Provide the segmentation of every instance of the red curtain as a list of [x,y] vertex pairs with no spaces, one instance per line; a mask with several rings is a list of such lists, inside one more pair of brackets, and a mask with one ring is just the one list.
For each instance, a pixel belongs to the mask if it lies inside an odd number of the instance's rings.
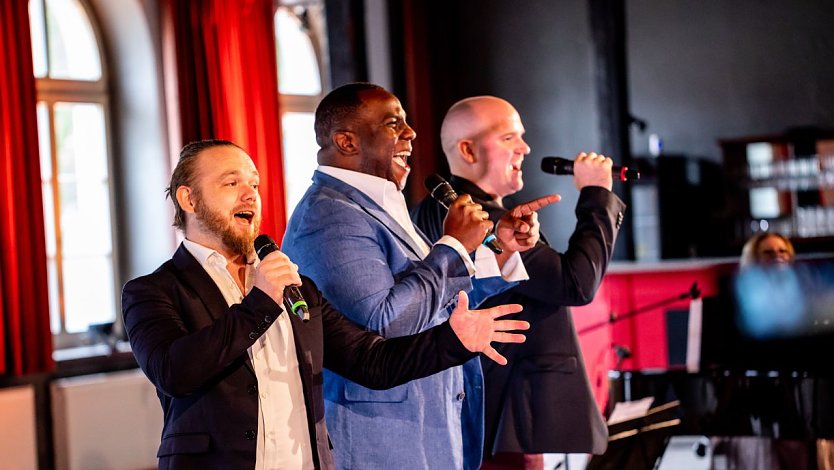
[[261,175],[260,191],[264,208],[263,231],[279,241],[283,236],[286,220],[280,133],[280,115],[278,106],[277,63],[273,16],[273,0],[195,0],[191,1],[165,0],[165,45],[172,49],[178,96],[178,121],[182,143],[209,138],[229,139],[246,150],[253,159]]
[[43,215],[37,130],[35,81],[33,74],[32,55],[27,1],[23,0],[0,1],[0,124],[2,143],[0,149],[0,278],[0,375],[19,375],[46,372],[53,368],[52,351],[52,335],[50,331]]

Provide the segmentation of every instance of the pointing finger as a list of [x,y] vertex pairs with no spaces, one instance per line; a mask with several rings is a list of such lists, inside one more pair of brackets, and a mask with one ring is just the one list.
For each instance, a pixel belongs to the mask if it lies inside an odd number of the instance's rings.
[[561,196],[554,194],[543,196],[528,202],[520,204],[512,209],[512,215],[515,217],[520,218],[531,214],[544,207],[561,200]]

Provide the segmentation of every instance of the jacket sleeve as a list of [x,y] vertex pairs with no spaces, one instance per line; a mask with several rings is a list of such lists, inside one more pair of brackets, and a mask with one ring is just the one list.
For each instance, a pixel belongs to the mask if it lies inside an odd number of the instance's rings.
[[[600,284],[611,258],[615,241],[625,208],[624,204],[613,192],[597,187],[585,187],[580,193],[576,208],[577,224],[564,253],[560,253],[541,240],[536,247],[520,254],[531,279],[519,283],[512,291],[547,303],[562,306],[584,305],[592,300]],[[410,212],[415,224],[431,237],[440,232],[445,211],[433,200],[428,198]]]
[[541,241],[537,247],[522,253],[522,258],[530,275],[530,280],[520,283],[516,291],[543,302],[567,306],[584,305],[592,301],[605,273],[612,256],[614,245],[625,207],[622,201],[613,193],[603,188],[587,187],[582,189],[576,206],[577,225],[569,240],[567,250],[562,254]]
[[325,300],[322,309],[322,314],[324,345],[324,367],[363,386],[374,389],[386,389],[439,372],[447,368],[462,364],[476,355],[466,349],[456,336],[448,321],[417,334],[392,338],[384,338],[377,334],[363,329],[338,312]]
[[212,383],[226,368],[247,359],[247,350],[276,318],[282,312],[280,307],[267,295],[255,287],[240,303],[228,308],[227,313],[204,325],[193,325],[195,319],[182,309],[204,307],[197,293],[188,292],[180,287],[172,275],[154,274],[130,281],[124,287],[122,295],[122,310],[126,329],[133,352],[141,368],[156,387],[169,396],[180,397],[189,395]]
[[[328,300],[353,321],[387,337],[403,336],[421,331],[446,319],[449,315],[444,308],[460,290],[471,290],[472,284],[464,263],[454,249],[442,245],[433,247],[427,257],[421,261],[410,259],[407,254],[390,255],[398,250],[403,250],[398,241],[387,235],[377,221],[351,205],[331,200],[319,200],[305,210],[309,213],[316,213],[316,217],[305,217],[301,227],[291,227],[284,239],[282,250],[300,266],[300,270],[315,281]],[[388,264],[393,259],[399,265]]]

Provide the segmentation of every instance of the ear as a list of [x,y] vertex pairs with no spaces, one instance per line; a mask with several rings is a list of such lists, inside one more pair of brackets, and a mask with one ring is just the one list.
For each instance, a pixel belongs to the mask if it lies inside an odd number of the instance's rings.
[[356,134],[350,131],[338,131],[333,134],[332,141],[333,143],[340,153],[347,155],[354,155],[358,153],[358,138]]
[[457,148],[458,152],[463,160],[469,164],[473,164],[477,162],[474,149],[474,142],[471,140],[460,140],[457,144]]
[[176,191],[176,198],[179,205],[183,210],[184,212],[193,214],[195,211],[195,206],[192,195],[192,190],[187,186],[179,186]]

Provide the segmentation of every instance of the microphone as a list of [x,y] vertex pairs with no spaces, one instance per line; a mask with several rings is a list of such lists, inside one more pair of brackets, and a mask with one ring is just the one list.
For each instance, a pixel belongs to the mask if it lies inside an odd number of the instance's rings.
[[[284,298],[291,307],[291,312],[304,322],[308,322],[310,317],[307,303],[296,286],[288,286],[284,288]],[[279,248],[273,239],[269,235],[261,234],[254,241],[254,248],[259,259],[262,260],[271,253],[278,250]]]
[[[558,157],[543,157],[541,164],[541,168],[544,172],[557,175],[574,175],[573,169],[574,161]],[[635,169],[630,169],[625,166],[612,166],[612,173],[614,177],[620,181],[640,180],[640,172]]]
[[[440,176],[436,174],[430,174],[425,181],[425,185],[431,196],[447,209],[458,197],[458,195],[448,182]],[[504,251],[500,246],[493,232],[489,232],[482,243],[496,254],[500,254]]]

